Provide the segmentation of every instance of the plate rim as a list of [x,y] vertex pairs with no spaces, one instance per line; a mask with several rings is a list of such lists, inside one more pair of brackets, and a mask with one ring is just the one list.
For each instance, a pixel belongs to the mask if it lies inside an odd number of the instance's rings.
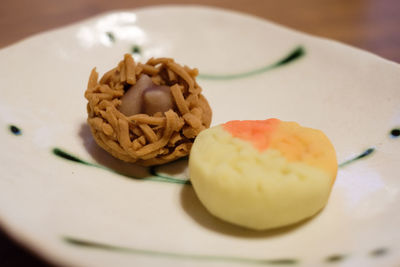
[[[160,9],[189,9],[194,10],[202,9],[206,11],[209,10],[225,13],[229,15],[233,14],[244,17],[254,19],[261,23],[268,23],[290,31],[298,33],[304,36],[310,37],[318,41],[322,41],[346,47],[363,53],[367,56],[373,56],[384,63],[392,64],[399,69],[400,64],[391,60],[354,46],[337,41],[329,38],[321,37],[294,29],[259,16],[232,9],[207,5],[189,4],[167,4],[165,5],[152,5],[129,9],[115,9],[102,12],[74,22],[68,23],[64,25],[38,32],[20,39],[12,43],[0,48],[0,53],[6,53],[9,49],[13,49],[25,44],[35,39],[38,39],[45,35],[64,30],[71,29],[80,25],[89,23],[107,15],[124,12],[144,12]],[[34,238],[32,238],[27,235],[17,227],[14,227],[12,223],[9,223],[0,213],[0,227],[7,236],[29,252],[36,255],[45,262],[58,265],[67,265],[72,264],[81,265],[72,258],[67,260],[57,255],[57,250],[49,249],[51,247],[43,245]]]

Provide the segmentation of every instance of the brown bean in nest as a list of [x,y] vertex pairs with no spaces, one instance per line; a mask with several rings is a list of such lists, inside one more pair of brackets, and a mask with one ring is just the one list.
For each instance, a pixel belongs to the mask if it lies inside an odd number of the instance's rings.
[[98,82],[98,74],[94,68],[90,75],[85,97],[88,101],[87,109],[89,126],[97,144],[117,158],[127,162],[135,162],[144,166],[163,164],[188,155],[195,137],[203,130],[210,126],[212,113],[209,105],[195,79],[198,73],[197,69],[191,69],[186,66],[182,67],[169,58],[150,58],[146,64],[135,63],[131,55],[127,54],[117,67],[105,73]]

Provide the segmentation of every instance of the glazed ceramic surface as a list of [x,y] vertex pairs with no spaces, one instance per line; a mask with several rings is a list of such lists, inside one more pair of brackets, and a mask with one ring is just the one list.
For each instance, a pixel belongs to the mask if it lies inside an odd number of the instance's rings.
[[[1,131],[0,224],[16,239],[53,263],[74,266],[328,266],[398,266],[400,262],[399,164],[400,146],[400,66],[371,54],[333,41],[312,37],[251,16],[213,8],[192,6],[169,6],[108,13],[70,26],[34,36],[0,51],[0,77],[1,81],[0,116]],[[132,53],[136,60],[143,61],[151,57],[172,56],[179,63],[198,68],[200,72],[198,81],[213,110],[213,125],[234,119],[264,119],[274,117],[323,130],[335,146],[340,164],[339,173],[327,206],[319,214],[303,223],[282,229],[260,232],[243,229],[223,222],[211,216],[197,199],[188,180],[187,163],[185,159],[160,167],[148,169],[124,163],[110,157],[94,143],[86,122],[86,101],[83,96],[90,71],[95,66],[101,74],[116,65],[125,53]]]

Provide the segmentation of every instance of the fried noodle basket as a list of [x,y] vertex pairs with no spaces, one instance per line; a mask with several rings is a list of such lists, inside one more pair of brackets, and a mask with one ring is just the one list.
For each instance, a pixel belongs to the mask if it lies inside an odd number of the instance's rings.
[[[88,101],[87,108],[88,116],[87,120],[94,138],[98,145],[117,158],[127,162],[137,163],[144,166],[163,164],[188,155],[195,137],[203,130],[210,126],[212,113],[211,109],[206,99],[201,93],[202,90],[194,78],[198,75],[197,69],[192,69],[186,66],[182,66],[176,63],[170,58],[151,58],[144,64],[136,63],[130,54],[126,54],[123,60],[119,62],[118,66],[105,73],[99,82],[96,67],[91,71],[85,96]],[[142,113],[128,116],[119,111],[122,98],[127,89],[134,85],[143,74],[150,76],[154,85],[169,85],[174,104],[173,108],[165,112],[158,112],[152,115]]]

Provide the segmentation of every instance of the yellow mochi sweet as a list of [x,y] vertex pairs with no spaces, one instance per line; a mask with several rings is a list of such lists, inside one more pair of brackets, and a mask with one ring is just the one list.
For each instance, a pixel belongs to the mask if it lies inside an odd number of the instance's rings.
[[284,226],[298,222],[314,215],[326,205],[337,173],[337,162],[334,147],[324,133],[318,130],[302,127],[294,122],[285,122],[275,119],[271,119],[263,121],[234,121],[205,130],[198,135],[191,150],[189,161],[190,178],[197,196],[209,212],[221,219],[234,224],[253,229],[262,230]]

